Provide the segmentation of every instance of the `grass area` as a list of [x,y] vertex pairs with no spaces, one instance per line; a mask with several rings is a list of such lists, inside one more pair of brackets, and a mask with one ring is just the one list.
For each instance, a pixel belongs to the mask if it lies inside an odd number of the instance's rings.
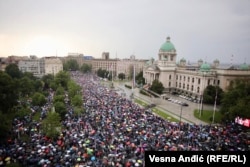
[[[153,107],[152,110],[153,112],[166,120],[168,120],[172,122],[178,122],[180,121],[176,119],[169,115],[165,112],[161,110],[160,110],[157,108]],[[134,102],[144,107],[145,107],[149,104],[145,102],[138,99],[135,99]]]
[[[197,110],[194,110],[194,115],[196,118],[201,120],[207,123],[212,123],[213,115],[213,110],[203,110],[201,115],[200,117],[200,113],[199,110],[195,109]],[[214,123],[220,123],[221,121],[222,116],[220,112],[216,111],[215,114],[214,119]]]

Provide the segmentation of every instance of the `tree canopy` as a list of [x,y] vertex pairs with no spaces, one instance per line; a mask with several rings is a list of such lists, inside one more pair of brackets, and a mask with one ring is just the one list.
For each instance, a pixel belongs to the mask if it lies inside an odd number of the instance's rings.
[[42,127],[43,133],[47,136],[51,138],[55,138],[56,137],[60,134],[61,128],[61,122],[60,124],[61,119],[59,114],[55,112],[49,112],[47,116],[42,122]]
[[143,76],[143,71],[142,71],[136,75],[135,79],[137,84],[142,85],[146,84],[145,83],[145,78]]
[[120,80],[124,80],[125,78],[125,74],[124,73],[120,73],[119,72],[118,77]]
[[210,85],[206,87],[204,91],[203,98],[203,102],[207,104],[214,104],[216,98],[216,104],[218,104],[218,106],[221,102],[222,97],[223,93],[223,91],[220,87],[216,86],[214,86]]
[[224,93],[222,101],[221,106],[220,112],[222,113],[224,122],[225,121],[228,120],[234,120],[236,116],[238,116],[244,118],[250,118],[250,114],[249,110],[250,104],[250,81],[248,80],[234,80],[236,81],[232,82],[228,89],[228,91]]
[[10,64],[6,66],[5,71],[5,72],[13,78],[21,78],[22,76],[22,72],[21,72],[16,64]]
[[79,65],[76,60],[72,59],[69,60],[64,63],[63,64],[63,69],[66,71],[75,71],[79,70]]
[[154,92],[159,93],[157,94],[162,94],[162,93],[164,89],[163,85],[160,81],[156,79],[156,81],[155,79],[149,89]]
[[17,104],[18,96],[19,92],[18,87],[15,80],[10,77],[7,73],[3,72],[0,71],[0,111],[5,112],[5,113],[9,111],[9,109],[10,109]]
[[98,68],[97,75],[98,76],[102,78],[108,78],[108,76],[109,72],[107,70],[103,69],[100,68],[99,70]]
[[82,67],[81,65],[80,70],[84,73],[91,72],[92,70],[92,66],[88,64],[84,64],[86,63],[82,64]]

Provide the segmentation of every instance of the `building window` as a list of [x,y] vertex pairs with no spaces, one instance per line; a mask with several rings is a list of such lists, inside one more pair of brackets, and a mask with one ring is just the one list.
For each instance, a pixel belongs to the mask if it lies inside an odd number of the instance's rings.
[[217,81],[217,86],[221,85],[220,84],[220,80]]
[[200,84],[200,78],[198,78],[198,84]]
[[171,55],[171,61],[173,61],[173,55]]
[[194,83],[194,78],[192,78],[192,83]]
[[171,75],[169,75],[169,80],[171,80]]
[[185,84],[183,84],[183,89],[185,89]]
[[201,92],[200,91],[200,87],[197,87],[197,93]]
[[210,79],[208,79],[208,83],[206,84],[210,85]]
[[178,85],[176,81],[176,83],[176,88]]
[[179,88],[181,88],[181,83],[179,83]]
[[176,80],[178,80],[178,75],[176,75]]
[[169,82],[169,87],[171,87],[171,82]]
[[189,90],[189,83],[187,86],[187,90]]
[[184,79],[184,83],[186,78],[185,75],[183,79]]
[[180,82],[182,80],[182,76],[180,76]]
[[193,91],[193,84],[191,87],[191,91]]
[[188,77],[188,82],[190,82],[190,77]]

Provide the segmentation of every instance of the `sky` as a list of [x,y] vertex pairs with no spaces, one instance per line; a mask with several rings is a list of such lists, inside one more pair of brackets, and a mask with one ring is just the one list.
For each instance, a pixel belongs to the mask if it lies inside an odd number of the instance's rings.
[[222,63],[250,63],[250,0],[150,0],[0,0],[0,57],[6,57],[12,55],[22,56],[37,55],[38,57],[49,56],[66,56],[70,53],[81,53],[87,56],[92,56],[96,58],[100,58],[103,52],[109,52],[111,58],[129,58],[132,54],[138,59],[148,59],[153,58],[157,60],[159,49],[169,35],[177,51],[177,61],[184,57],[187,61],[196,62],[201,59],[207,62],[211,62],[217,59]]

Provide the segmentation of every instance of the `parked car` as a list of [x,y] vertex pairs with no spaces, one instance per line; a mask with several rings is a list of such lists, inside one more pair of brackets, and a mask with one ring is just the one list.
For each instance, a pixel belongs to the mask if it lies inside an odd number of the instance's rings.
[[186,103],[181,103],[182,106],[190,106]]

